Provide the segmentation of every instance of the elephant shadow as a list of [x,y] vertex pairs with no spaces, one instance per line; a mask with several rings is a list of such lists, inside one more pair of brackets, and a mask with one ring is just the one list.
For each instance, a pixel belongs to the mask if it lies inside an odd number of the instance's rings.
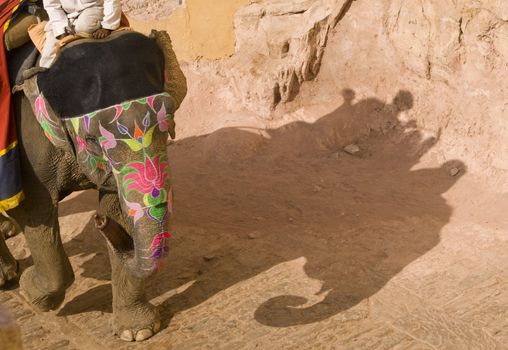
[[[272,130],[249,130],[237,128],[224,128],[207,135],[188,138],[172,143],[168,149],[172,164],[176,207],[174,221],[175,233],[167,267],[149,282],[148,298],[169,295],[160,300],[160,309],[167,326],[174,314],[198,305],[241,282],[250,280],[282,264],[304,258],[303,270],[308,278],[319,281],[320,287],[310,294],[297,290],[282,294],[270,283],[262,288],[275,290],[255,307],[254,318],[266,326],[285,327],[318,322],[349,310],[375,294],[408,265],[434,248],[440,242],[440,231],[449,221],[453,211],[443,196],[467,170],[460,160],[448,161],[437,167],[424,167],[428,163],[424,157],[438,141],[439,135],[426,138],[413,121],[403,121],[413,105],[413,95],[401,90],[390,104],[373,97],[355,101],[355,91],[344,89],[341,106],[313,123],[294,122]],[[65,315],[96,310],[110,312],[111,293],[109,285],[102,285],[90,290],[68,302],[59,313]],[[92,248],[103,252],[82,264],[83,276],[106,281],[107,252],[94,241]],[[83,232],[65,245],[66,252],[76,252],[94,239]],[[349,154],[342,149],[353,142],[359,147]],[[458,175],[450,176],[451,168],[461,169]],[[185,285],[185,289],[177,293],[168,293]],[[98,306],[96,294],[102,297]]]

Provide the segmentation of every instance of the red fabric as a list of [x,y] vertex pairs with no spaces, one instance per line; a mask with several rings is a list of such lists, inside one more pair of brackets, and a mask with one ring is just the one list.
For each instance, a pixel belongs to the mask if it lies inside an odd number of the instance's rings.
[[9,82],[7,63],[3,37],[4,33],[4,25],[10,18],[16,6],[20,4],[22,0],[0,0],[0,80],[0,151],[5,149],[16,140],[16,135],[12,108],[11,103],[11,88]]

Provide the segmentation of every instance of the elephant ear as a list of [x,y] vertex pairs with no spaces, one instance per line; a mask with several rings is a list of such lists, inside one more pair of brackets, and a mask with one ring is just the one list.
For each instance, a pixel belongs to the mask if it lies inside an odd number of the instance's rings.
[[164,90],[174,99],[175,105],[175,110],[179,108],[187,93],[187,83],[186,78],[180,67],[175,53],[172,47],[172,43],[169,34],[165,31],[161,31],[151,30],[150,38],[154,39],[164,55],[164,61],[165,65],[164,72]]
[[56,115],[51,107],[39,90],[37,83],[37,74],[26,78],[23,83],[22,88],[25,95],[29,101],[35,117],[41,126],[45,136],[47,137],[52,144],[67,151],[72,154],[75,153],[61,118]]

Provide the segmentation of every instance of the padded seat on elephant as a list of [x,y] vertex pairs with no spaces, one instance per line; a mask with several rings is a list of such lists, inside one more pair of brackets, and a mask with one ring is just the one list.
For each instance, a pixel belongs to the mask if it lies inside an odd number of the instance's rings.
[[14,19],[5,33],[3,38],[5,46],[6,51],[11,51],[20,47],[27,43],[30,39],[28,32],[29,27],[38,23],[38,17],[23,11],[18,14],[15,19]]
[[165,60],[164,55],[155,40],[146,40],[146,36],[140,33],[129,31],[111,34],[107,39],[101,40],[85,39],[74,42],[65,47],[52,66],[47,70],[38,74],[38,87],[57,115],[63,118],[68,118],[81,115],[127,101],[164,92],[164,76]]

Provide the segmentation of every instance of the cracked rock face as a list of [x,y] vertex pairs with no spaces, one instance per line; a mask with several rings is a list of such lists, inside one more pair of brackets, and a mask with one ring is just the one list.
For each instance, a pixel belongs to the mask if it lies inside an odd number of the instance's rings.
[[502,64],[508,57],[508,46],[507,42],[508,28],[505,18],[508,13],[508,3],[499,1],[460,1],[455,6],[451,3],[436,0],[416,1],[395,0],[390,2],[390,6],[385,15],[385,24],[384,29],[403,64],[420,76],[429,79],[449,79],[455,74],[464,69],[463,65],[474,65],[470,69],[474,70],[478,69],[487,72]]
[[[463,0],[454,2],[435,0],[386,0],[369,4],[361,0],[355,0],[355,4],[366,7],[365,17],[359,16],[352,25],[361,29],[369,24],[371,12],[375,12],[378,27],[370,33],[365,33],[373,44],[377,43],[391,50],[386,60],[400,65],[422,78],[446,81],[470,66],[473,71],[489,72],[497,67],[501,67],[508,57],[508,27],[505,20],[508,16],[508,6],[504,0],[495,1]],[[241,103],[250,110],[265,115],[271,115],[278,105],[294,100],[305,81],[313,80],[318,75],[330,34],[347,14],[354,0],[258,0],[240,10],[235,17],[236,53],[227,65],[234,69],[234,74],[224,73],[231,81],[236,94]],[[358,30],[351,30],[344,39],[353,45],[366,39],[357,37]],[[347,50],[341,54],[350,55],[353,50]],[[366,47],[362,55],[370,55]]]
[[122,6],[123,10],[127,15],[140,20],[161,19],[168,17],[173,11],[177,7],[182,4],[183,0],[152,0],[148,1],[146,0],[122,0]]
[[318,74],[326,42],[330,31],[344,14],[353,0],[301,0],[295,1],[273,0],[271,1],[258,1],[240,10],[235,16],[236,50],[235,64],[239,67],[244,67],[246,73],[255,76],[255,81],[242,82],[236,80],[235,85],[240,91],[244,91],[242,100],[247,107],[263,114],[269,114],[278,104],[291,101],[296,97],[303,82],[314,79]]

